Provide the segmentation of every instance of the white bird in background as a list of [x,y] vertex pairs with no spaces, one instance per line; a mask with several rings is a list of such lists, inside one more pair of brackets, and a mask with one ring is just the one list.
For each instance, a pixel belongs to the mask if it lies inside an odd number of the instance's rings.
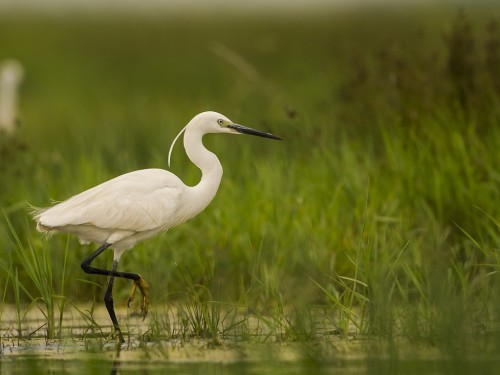
[[24,76],[24,71],[21,63],[13,59],[8,59],[0,63],[0,130],[4,131],[8,134],[13,134],[19,120],[18,107],[19,88]]
[[[206,208],[217,192],[223,172],[222,166],[216,155],[205,148],[202,142],[202,136],[208,133],[247,134],[279,140],[279,137],[234,123],[224,116],[215,112],[204,112],[195,116],[181,131],[173,141],[169,151],[168,165],[174,144],[184,131],[184,148],[189,158],[202,172],[201,182],[194,186],[187,186],[173,173],[160,169],[147,169],[134,171],[117,177],[85,191],[49,208],[36,210],[33,217],[37,222],[37,229],[42,232],[64,232],[77,235],[82,243],[97,243],[101,245],[97,250],[82,261],[81,266],[86,273],[110,276],[104,299],[106,307],[120,340],[125,342],[114,311],[112,292],[114,277],[128,278],[134,281],[128,302],[133,301],[137,287],[142,295],[140,310],[145,317],[149,309],[150,303],[147,284],[140,274],[117,271],[118,263],[124,252],[132,247],[138,242],[144,240],[192,218]],[[114,250],[114,258],[111,270],[97,268],[91,266],[92,261],[109,247]]]

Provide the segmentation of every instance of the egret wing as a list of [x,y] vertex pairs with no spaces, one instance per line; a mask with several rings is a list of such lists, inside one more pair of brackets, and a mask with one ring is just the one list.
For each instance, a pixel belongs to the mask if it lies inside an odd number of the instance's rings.
[[185,186],[176,176],[167,171],[159,169],[147,169],[133,172],[120,176],[81,193],[38,214],[37,217],[42,225],[55,228],[70,225],[89,225],[98,228],[117,230],[128,230],[137,232],[146,231],[163,227],[168,228],[171,220],[175,220],[175,213],[179,206]]

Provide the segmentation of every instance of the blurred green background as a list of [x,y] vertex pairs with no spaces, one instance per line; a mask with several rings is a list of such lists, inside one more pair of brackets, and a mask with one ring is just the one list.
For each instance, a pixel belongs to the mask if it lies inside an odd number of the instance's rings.
[[[429,337],[443,331],[492,328],[498,316],[498,281],[500,233],[499,175],[500,155],[500,44],[499,10],[494,3],[346,7],[328,7],[323,11],[283,12],[223,11],[128,13],[14,11],[0,14],[0,59],[15,58],[24,66],[25,77],[20,90],[20,126],[13,136],[2,135],[0,147],[0,202],[3,213],[0,222],[0,284],[4,302],[29,303],[40,294],[20,254],[20,247],[34,258],[51,262],[50,290],[74,304],[102,299],[105,278],[85,275],[79,264],[96,246],[80,246],[75,238],[60,234],[47,238],[36,232],[27,204],[44,207],[127,171],[150,167],[167,168],[168,147],[177,133],[197,112],[217,110],[236,122],[277,134],[286,140],[280,143],[246,137],[206,136],[206,145],[220,157],[225,173],[217,196],[208,208],[196,218],[126,253],[119,269],[141,273],[151,285],[153,304],[186,300],[194,285],[206,287],[210,299],[273,314],[289,307],[297,316],[317,305],[327,309],[326,317],[339,326],[344,318],[363,332],[397,333]],[[195,184],[201,175],[177,144],[171,170],[189,184]],[[115,289],[115,303],[125,305],[130,285],[120,280]],[[110,268],[111,256],[96,260],[98,265]],[[16,298],[15,285],[22,285]]]

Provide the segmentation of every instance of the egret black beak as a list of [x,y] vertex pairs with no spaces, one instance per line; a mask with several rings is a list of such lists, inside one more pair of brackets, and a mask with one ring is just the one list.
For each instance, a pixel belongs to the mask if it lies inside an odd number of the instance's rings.
[[272,134],[256,130],[251,128],[236,124],[232,124],[227,126],[227,127],[235,130],[240,133],[246,134],[268,138],[277,140],[281,140],[283,139]]

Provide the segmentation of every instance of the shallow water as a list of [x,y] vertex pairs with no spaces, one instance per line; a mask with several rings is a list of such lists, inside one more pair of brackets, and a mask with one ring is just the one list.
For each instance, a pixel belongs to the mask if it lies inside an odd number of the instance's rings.
[[153,374],[158,373],[181,374],[322,374],[330,373],[357,374],[369,373],[380,374],[400,373],[405,374],[497,374],[500,364],[499,360],[469,359],[450,358],[428,359],[367,358],[363,359],[351,359],[349,355],[334,357],[317,361],[311,358],[307,359],[286,360],[278,359],[257,360],[250,358],[243,358],[237,361],[221,361],[217,353],[213,358],[209,355],[202,359],[198,358],[183,361],[167,358],[148,358],[147,354],[142,353],[135,359],[109,352],[99,353],[79,353],[75,355],[64,349],[56,355],[38,348],[32,352],[14,356],[3,354],[0,363],[0,372],[12,374],[20,373],[47,374],[64,373],[107,374],[132,373]]
[[[107,326],[107,318],[105,310],[97,310],[94,316],[103,332],[89,334],[88,324],[79,315],[72,312],[65,313],[64,337],[59,340],[46,340],[44,332],[44,317],[35,307],[23,318],[23,339],[17,339],[15,311],[4,307],[1,321],[0,374],[56,374],[60,373],[79,374],[125,374],[130,373],[153,374],[310,374],[342,373],[347,374],[497,374],[500,368],[499,335],[495,333],[478,335],[472,333],[469,338],[457,342],[452,340],[448,343],[413,343],[408,340],[392,340],[357,337],[342,339],[337,335],[331,334],[298,342],[272,340],[250,340],[237,342],[233,339],[208,340],[194,339],[175,339],[147,341],[139,337],[148,329],[148,321],[127,317],[127,343],[119,346],[109,334],[111,327]],[[123,316],[128,313],[125,309],[118,313]]]

